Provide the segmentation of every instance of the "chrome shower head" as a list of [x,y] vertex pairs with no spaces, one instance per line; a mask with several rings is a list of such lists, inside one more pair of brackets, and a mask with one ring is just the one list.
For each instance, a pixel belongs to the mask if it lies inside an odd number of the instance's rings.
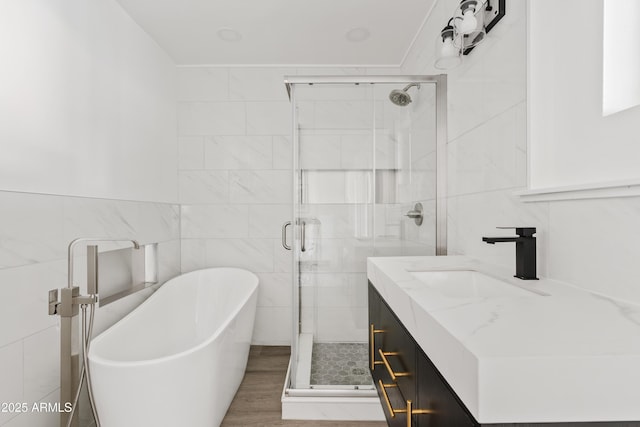
[[415,86],[419,89],[421,84],[415,83],[411,83],[401,90],[396,89],[391,91],[389,95],[389,100],[396,105],[401,106],[405,106],[412,102],[412,100],[410,96],[407,92],[410,87]]

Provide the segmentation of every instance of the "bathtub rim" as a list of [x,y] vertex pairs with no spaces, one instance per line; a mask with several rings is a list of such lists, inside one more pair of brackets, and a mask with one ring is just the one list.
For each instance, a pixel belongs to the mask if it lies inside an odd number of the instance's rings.
[[227,318],[220,325],[213,334],[202,342],[185,350],[157,358],[131,361],[117,361],[109,359],[96,355],[93,351],[93,345],[89,345],[88,358],[89,362],[112,367],[130,367],[149,366],[171,361],[191,354],[209,345],[225,330],[231,322],[253,297],[257,294],[259,286],[259,277],[254,273],[245,269],[233,267],[211,267],[191,271],[174,277],[168,280],[163,284],[150,296],[120,320],[91,340],[91,344],[101,340],[110,335],[119,324],[124,322],[134,315],[136,311],[151,301],[153,301],[163,287],[175,279],[208,271],[218,270],[235,271],[246,273],[253,282],[253,286],[247,298],[233,310]]

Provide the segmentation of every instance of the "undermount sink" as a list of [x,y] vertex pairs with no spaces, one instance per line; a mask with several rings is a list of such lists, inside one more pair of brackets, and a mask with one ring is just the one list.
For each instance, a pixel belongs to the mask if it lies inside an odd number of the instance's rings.
[[540,296],[536,293],[516,286],[509,283],[472,270],[449,270],[445,271],[418,271],[410,272],[415,278],[423,283],[429,288],[438,292],[444,296],[452,298],[495,297],[523,297]]

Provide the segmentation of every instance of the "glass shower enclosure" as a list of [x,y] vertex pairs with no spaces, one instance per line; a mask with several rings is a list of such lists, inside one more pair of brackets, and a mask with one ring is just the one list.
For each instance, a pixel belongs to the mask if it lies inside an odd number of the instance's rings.
[[367,256],[446,255],[446,75],[433,76],[290,76],[285,81],[292,105],[293,130],[293,209],[291,221],[283,226],[283,243],[293,251],[293,278],[292,355],[287,392],[295,396],[308,396],[318,392],[324,396],[375,396],[375,390],[368,371]]

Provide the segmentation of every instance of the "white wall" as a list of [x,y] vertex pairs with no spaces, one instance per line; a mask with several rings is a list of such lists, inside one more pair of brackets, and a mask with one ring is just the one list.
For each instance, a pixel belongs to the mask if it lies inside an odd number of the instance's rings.
[[169,57],[125,13],[115,0],[88,2],[80,0],[23,0],[0,2],[0,57],[3,63],[0,84],[0,187],[7,190],[174,203],[177,199],[176,160],[177,151],[175,121],[175,67]]
[[[59,374],[59,319],[47,314],[48,290],[67,286],[66,251],[70,240],[79,237],[130,237],[145,243],[159,242],[160,282],[180,273],[179,206],[169,203],[177,201],[177,152],[175,86],[175,67],[167,56],[120,8],[114,0],[87,2],[76,0],[26,0],[0,2],[0,186],[0,297],[3,301],[0,322],[0,402],[26,402],[30,408],[36,402],[58,402]],[[148,296],[151,288],[97,310],[95,333],[118,320]],[[10,427],[59,426],[59,414],[54,412],[33,413],[0,412],[0,425]],[[82,263],[76,263],[78,284],[82,284]],[[81,411],[85,419],[88,415],[86,404]]]
[[[449,253],[468,255],[515,271],[515,248],[510,244],[487,245],[481,241],[482,236],[509,235],[507,231],[495,230],[496,226],[536,226],[538,231],[538,275],[563,281],[583,288],[636,303],[640,302],[640,289],[637,285],[636,263],[640,256],[638,221],[640,217],[640,197],[524,203],[514,193],[527,189],[527,57],[527,36],[534,45],[539,35],[534,31],[528,35],[526,2],[507,2],[507,14],[488,35],[488,39],[465,58],[461,66],[449,71],[448,214]],[[440,0],[408,56],[402,71],[406,73],[433,73],[434,40],[457,4],[457,0]],[[590,113],[576,114],[573,132],[566,128],[563,143],[582,144],[586,127],[597,135],[609,130],[626,138],[632,136],[628,114],[636,114],[632,109],[610,117],[615,121],[599,127],[589,121],[594,118]],[[608,139],[605,146],[591,147],[599,152],[603,163],[623,168],[630,163],[620,158],[622,152],[637,163],[638,155],[631,156],[629,144],[622,146]],[[579,60],[582,65],[571,75],[560,74],[564,79],[557,84],[572,87],[575,79],[581,79],[580,73],[594,76],[593,64]],[[583,86],[578,98],[584,101],[599,98],[601,85]],[[557,19],[567,25],[569,13],[564,2],[554,2],[553,8],[562,10]],[[565,165],[568,178],[578,179],[582,170]],[[561,91],[563,97],[555,100],[563,105],[574,100],[570,94]],[[561,43],[551,50],[556,57],[568,53]],[[581,2],[580,7],[571,9],[571,13],[595,7]],[[535,167],[540,167],[535,156],[530,163]],[[601,110],[601,104],[584,108]],[[544,67],[544,60],[530,66]],[[581,48],[575,52],[585,53],[587,49]],[[537,6],[541,0],[528,2]]]
[[[640,119],[640,107],[634,107],[603,118],[603,0],[595,1],[565,0],[560,2],[551,0],[537,0],[529,2],[530,13],[529,26],[529,99],[530,141],[530,182],[532,188],[539,188],[622,180],[640,179],[637,159],[640,158],[640,147],[638,136],[638,123]],[[634,49],[626,51],[626,55],[637,55],[637,48],[634,44]],[[625,9],[624,5],[616,5],[626,14],[634,11]]]

